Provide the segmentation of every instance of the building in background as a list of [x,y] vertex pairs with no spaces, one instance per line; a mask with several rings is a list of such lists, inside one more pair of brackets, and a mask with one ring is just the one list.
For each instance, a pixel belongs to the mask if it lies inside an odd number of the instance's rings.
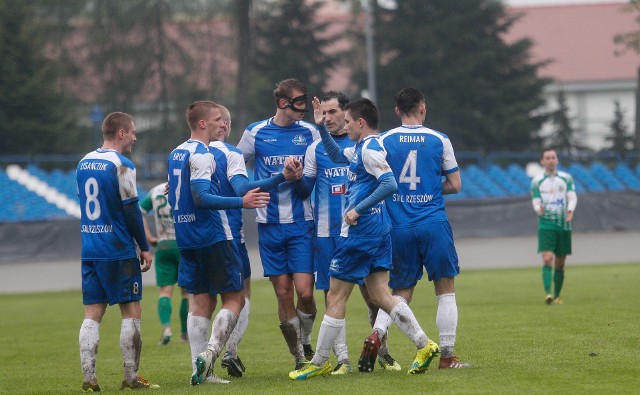
[[[640,30],[635,13],[625,12],[626,1],[571,1],[507,0],[508,13],[522,15],[505,38],[508,42],[528,36],[534,43],[533,52],[534,61],[547,60],[551,61],[542,71],[541,75],[553,78],[555,82],[546,88],[547,105],[545,110],[552,111],[558,108],[557,92],[563,90],[573,125],[585,145],[596,150],[606,147],[604,136],[611,134],[609,125],[614,117],[614,101],[619,101],[624,113],[628,130],[633,131],[635,122],[635,95],[640,55],[614,44],[614,37],[619,34]],[[543,130],[543,135],[549,135],[553,125],[547,124]]]

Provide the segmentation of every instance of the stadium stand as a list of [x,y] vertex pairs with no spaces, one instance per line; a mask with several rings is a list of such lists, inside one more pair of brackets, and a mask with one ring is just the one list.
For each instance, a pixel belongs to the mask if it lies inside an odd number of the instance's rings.
[[578,192],[582,191],[591,192],[602,192],[606,190],[605,186],[604,186],[590,173],[589,169],[578,163],[573,163],[569,165],[567,170],[574,178],[576,181],[576,187]]
[[600,162],[592,162],[590,172],[594,178],[598,180],[605,186],[607,190],[612,191],[621,191],[625,189],[625,186],[619,178],[610,170],[606,166]]
[[[0,207],[0,222],[43,221],[74,218],[79,214],[75,176],[75,169],[65,170],[60,169],[46,170],[35,164],[27,164],[24,168],[14,165],[9,165],[4,169],[0,168],[0,196],[4,204]],[[503,167],[493,163],[483,164],[479,162],[461,167],[463,188],[459,194],[445,195],[446,201],[474,199],[486,199],[510,197],[524,197],[529,195],[531,180],[523,166],[516,163],[511,163]],[[600,161],[593,161],[589,166],[575,162],[559,169],[567,171],[573,175],[578,193],[613,191],[640,191],[640,165],[630,166],[620,161],[611,168]],[[139,184],[139,196],[143,196],[147,191]],[[252,169],[248,168],[250,179]]]
[[613,170],[614,174],[625,184],[628,189],[637,191],[640,190],[640,178],[632,171],[630,167],[623,163],[617,163]]
[[25,186],[14,180],[3,170],[0,170],[0,197],[3,203],[0,207],[0,222],[19,222],[28,221],[51,220],[70,217],[68,213],[47,200]]

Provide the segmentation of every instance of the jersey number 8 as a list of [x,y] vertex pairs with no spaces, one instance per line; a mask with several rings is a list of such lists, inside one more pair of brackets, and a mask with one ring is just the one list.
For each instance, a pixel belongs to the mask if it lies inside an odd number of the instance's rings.
[[[93,176],[86,181],[84,189],[86,197],[85,210],[86,215],[89,220],[93,221],[99,218],[101,214],[101,209],[98,197],[99,192],[99,188],[97,180]],[[93,210],[91,210],[92,202],[93,204]]]

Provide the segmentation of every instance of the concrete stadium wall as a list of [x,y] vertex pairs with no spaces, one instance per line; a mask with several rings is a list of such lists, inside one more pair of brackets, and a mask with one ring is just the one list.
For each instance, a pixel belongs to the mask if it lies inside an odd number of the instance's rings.
[[[528,197],[456,201],[447,202],[447,212],[456,238],[486,238],[512,236],[529,236],[537,234],[537,220]],[[0,223],[0,263],[8,263],[42,261],[52,261],[68,259],[80,259],[81,244],[79,229],[79,220],[72,219],[55,221],[26,223]],[[579,194],[573,228],[574,232],[610,232],[640,230],[640,192],[609,192],[605,193]],[[257,246],[257,227],[255,223],[255,213],[246,210],[244,217],[245,221],[245,239],[248,246]]]

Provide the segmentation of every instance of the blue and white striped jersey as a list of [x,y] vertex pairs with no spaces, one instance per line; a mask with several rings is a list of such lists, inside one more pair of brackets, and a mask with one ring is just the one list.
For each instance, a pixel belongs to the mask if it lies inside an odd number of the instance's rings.
[[447,221],[442,185],[442,176],[459,170],[451,143],[446,135],[420,125],[404,125],[385,132],[380,137],[380,141],[388,153],[386,158],[393,172],[398,184],[398,190],[386,200],[389,213],[395,227],[406,227],[428,222]]
[[81,256],[83,260],[103,261],[108,260],[123,260],[133,258],[137,256],[135,241],[128,229],[125,220],[124,205],[138,201],[136,185],[136,171],[133,162],[118,152],[113,150],[100,148],[85,155],[77,165],[76,177],[81,214],[81,231],[82,249]]
[[[346,200],[345,195],[346,191],[348,166],[342,163],[335,164],[329,157],[321,140],[317,140],[307,148],[304,164],[304,176],[315,182],[314,203],[314,212],[316,233],[317,237],[335,237],[340,235],[345,204]],[[338,136],[331,136],[341,149],[353,147],[355,143],[349,140],[348,134]]]
[[[307,147],[315,140],[319,138],[319,132],[315,126],[305,121],[297,121],[286,127],[279,126],[270,119],[251,124],[244,132],[238,146],[243,153],[245,161],[254,159],[254,180],[263,180],[283,171],[285,160],[290,156],[294,156],[303,163]],[[257,223],[289,223],[313,220],[313,216],[310,198],[302,199],[296,191],[293,183],[287,181],[270,191],[270,201],[266,208],[257,208]]]
[[[348,186],[346,196],[345,213],[350,210],[374,192],[380,183],[377,178],[391,171],[385,158],[387,153],[380,143],[376,134],[363,139],[353,147],[343,149],[342,153],[350,162],[348,173]],[[381,201],[359,217],[355,226],[351,226],[343,222],[340,236],[347,237],[364,237],[385,235],[391,228],[391,221],[387,212],[385,202]]]
[[[233,197],[237,196],[230,182],[231,178],[236,175],[242,175],[247,178],[247,172],[242,152],[236,147],[222,141],[214,141],[210,143],[209,148],[215,159],[216,165],[216,178],[219,184],[220,196]],[[234,239],[244,242],[242,215],[242,208],[226,210],[227,216],[231,230]]]
[[168,160],[169,200],[173,211],[177,244],[180,249],[191,249],[209,246],[221,241],[233,239],[226,214],[223,210],[200,209],[196,207],[191,194],[191,183],[208,183],[211,194],[220,195],[217,180],[214,173],[216,166],[214,158],[207,145],[200,141],[190,139],[180,145],[170,153]]

